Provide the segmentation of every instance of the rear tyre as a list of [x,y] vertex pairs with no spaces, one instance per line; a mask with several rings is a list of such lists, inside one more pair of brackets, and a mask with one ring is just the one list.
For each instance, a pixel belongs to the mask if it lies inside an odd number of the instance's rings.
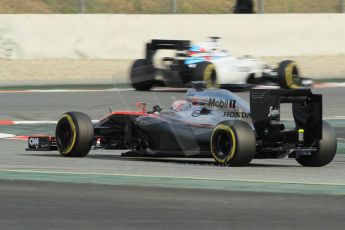
[[278,83],[281,88],[288,89],[298,88],[302,86],[298,67],[296,62],[289,60],[285,60],[280,63],[278,67]]
[[55,135],[57,148],[61,155],[67,157],[82,157],[86,156],[89,152],[91,148],[93,142],[94,134],[94,129],[91,121],[88,115],[80,112],[68,112],[63,114],[59,120],[56,127]]
[[212,155],[217,164],[221,165],[232,166],[247,166],[254,157],[256,149],[256,138],[253,130],[248,123],[238,120],[228,121],[219,123],[215,128],[211,136],[210,146]]
[[155,71],[154,67],[152,63],[145,59],[139,59],[135,60],[131,68],[130,75],[130,80],[133,87],[135,89],[139,91],[147,91],[151,89],[154,84],[154,77]]
[[192,80],[193,81],[205,81],[206,83],[206,87],[209,88],[219,88],[219,84],[217,82],[217,75],[215,67],[215,65],[209,62],[205,61],[197,64],[193,71]]
[[333,159],[336,153],[337,147],[337,141],[336,134],[333,127],[327,122],[323,121],[322,135],[323,137],[319,142],[318,147],[318,151],[313,153],[309,156],[301,156],[295,159],[300,164],[304,166],[316,167],[320,167],[329,164]]

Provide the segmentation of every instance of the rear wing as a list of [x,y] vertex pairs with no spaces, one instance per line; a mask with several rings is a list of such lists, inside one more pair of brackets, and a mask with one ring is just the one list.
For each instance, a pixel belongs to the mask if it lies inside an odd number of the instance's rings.
[[292,112],[295,124],[297,129],[303,129],[307,143],[313,143],[322,139],[322,94],[313,94],[310,89],[304,88],[302,89],[252,89],[250,93],[250,105],[252,121],[257,134],[260,138],[264,138],[273,127],[279,125],[280,117],[280,103],[292,103]]
[[156,51],[160,49],[171,50],[184,51],[189,49],[190,47],[191,42],[188,40],[166,40],[158,39],[154,39],[150,41],[152,42],[146,43],[146,50],[145,55],[146,59],[152,62],[153,56],[155,55]]

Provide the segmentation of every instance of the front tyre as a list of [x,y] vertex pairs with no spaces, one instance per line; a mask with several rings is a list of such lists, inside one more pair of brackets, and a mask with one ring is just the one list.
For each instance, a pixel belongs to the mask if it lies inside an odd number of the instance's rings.
[[131,68],[130,75],[130,81],[134,89],[138,90],[139,91],[147,91],[151,89],[155,82],[154,81],[154,77],[155,71],[154,67],[152,63],[145,59],[138,59],[136,60],[135,60]]
[[55,135],[57,148],[61,155],[67,157],[82,157],[86,156],[89,152],[91,148],[93,142],[94,134],[94,129],[91,120],[88,115],[80,112],[68,112],[63,114],[59,120],[56,127]]
[[298,88],[302,86],[299,71],[299,69],[296,62],[290,60],[286,60],[284,61],[283,61],[279,64],[277,74],[278,72],[278,83],[281,88],[285,89],[289,89]]
[[219,88],[219,85],[217,81],[217,75],[215,65],[209,62],[205,61],[204,61],[197,64],[193,71],[192,80],[193,81],[202,81],[206,82],[206,87],[209,88]]
[[210,144],[211,152],[212,155],[217,164],[221,165],[232,166],[247,166],[254,157],[256,150],[256,139],[255,134],[253,130],[249,124],[243,121],[239,120],[233,120],[219,123],[212,132]]
[[298,163],[304,166],[316,167],[320,167],[328,164],[332,161],[335,156],[337,148],[337,141],[336,134],[333,127],[327,122],[323,120],[322,135],[322,139],[319,141],[318,148],[317,152],[312,153],[312,155],[308,156],[299,156],[296,160]]

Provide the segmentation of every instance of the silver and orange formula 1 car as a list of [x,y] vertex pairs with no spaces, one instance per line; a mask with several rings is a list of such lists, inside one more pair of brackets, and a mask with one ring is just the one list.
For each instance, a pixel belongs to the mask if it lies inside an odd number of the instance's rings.
[[[335,155],[337,147],[335,131],[327,122],[322,120],[322,95],[312,93],[310,89],[252,89],[250,93],[250,104],[231,92],[223,89],[205,89],[203,85],[199,83],[187,91],[185,100],[174,102],[169,110],[161,110],[159,106],[155,106],[151,111],[147,111],[145,104],[141,103],[141,111],[123,111],[111,112],[107,117],[93,124],[88,115],[80,112],[68,112],[62,115],[56,126],[55,137],[35,136],[29,138],[28,150],[58,150],[63,157],[85,157],[91,149],[128,149],[127,155],[170,157],[209,157],[214,159],[217,165],[242,166],[248,165],[253,158],[281,158],[285,157],[294,158],[303,166],[324,166],[331,162]],[[280,103],[291,103],[294,122],[294,127],[287,129],[280,119]]]

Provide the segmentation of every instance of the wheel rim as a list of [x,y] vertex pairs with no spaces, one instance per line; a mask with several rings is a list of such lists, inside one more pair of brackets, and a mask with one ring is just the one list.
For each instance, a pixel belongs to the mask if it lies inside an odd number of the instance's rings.
[[235,134],[231,127],[228,126],[223,124],[219,124],[214,130],[211,136],[210,149],[211,147],[211,153],[216,162],[220,164],[228,164],[235,154],[236,145],[235,138]]
[[215,69],[213,64],[209,64],[206,68],[204,74],[204,81],[207,82],[207,87],[217,87],[218,85],[217,86],[217,81]]
[[229,154],[232,148],[232,143],[230,135],[227,133],[222,131],[222,132],[219,133],[216,138],[216,153],[218,156],[218,157],[223,159],[224,158]]
[[62,154],[68,154],[72,149],[75,143],[76,136],[75,127],[71,117],[67,115],[65,115],[65,116],[61,118],[58,125],[57,124],[56,133],[56,143],[59,150]]
[[295,62],[290,62],[292,63],[289,63],[285,70],[285,80],[288,88],[297,88],[301,85],[297,66]]

